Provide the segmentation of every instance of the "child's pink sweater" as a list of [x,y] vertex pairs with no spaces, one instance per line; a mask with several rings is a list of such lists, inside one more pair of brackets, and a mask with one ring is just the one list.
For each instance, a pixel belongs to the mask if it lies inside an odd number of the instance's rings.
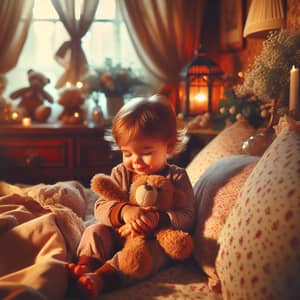
[[[191,231],[194,224],[195,216],[195,210],[194,206],[195,202],[193,189],[185,169],[179,167],[175,165],[167,165],[162,172],[158,173],[170,179],[174,185],[185,193],[187,200],[186,208],[166,211],[170,221],[171,225],[176,229],[181,229],[187,231]],[[125,204],[117,200],[109,201],[99,198],[95,204],[95,218],[101,223],[108,226],[117,227],[121,225],[119,216],[122,208]],[[122,163],[112,169],[111,176],[120,187],[125,191],[129,191],[132,180],[133,173],[128,171]]]

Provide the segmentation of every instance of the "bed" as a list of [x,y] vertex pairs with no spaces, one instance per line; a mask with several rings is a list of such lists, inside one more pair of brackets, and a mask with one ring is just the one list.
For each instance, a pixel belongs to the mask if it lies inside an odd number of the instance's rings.
[[[192,258],[184,262],[174,263],[154,276],[128,287],[101,295],[100,299],[110,300],[117,299],[199,299],[203,300],[240,299],[299,299],[300,247],[300,206],[299,163],[300,141],[299,128],[284,126],[272,143],[260,157],[242,154],[241,143],[254,133],[253,128],[238,122],[224,130],[199,152],[186,169],[193,184],[196,197],[197,222],[194,234],[195,250]],[[93,205],[97,197],[92,191],[76,181],[65,181],[50,185],[38,184],[33,186],[15,185],[0,181],[0,299],[22,299],[77,300],[76,296],[69,296],[67,292],[68,278],[64,265],[74,257],[77,245],[85,226],[95,222],[93,215]],[[266,233],[265,239],[258,239]],[[246,262],[251,258],[251,266]],[[262,212],[265,217],[260,219]]]
[[[77,299],[66,295],[68,281],[67,274],[64,268],[63,263],[71,260],[75,254],[75,250],[83,230],[85,226],[95,221],[93,214],[93,204],[97,196],[78,182],[69,181],[48,185],[40,184],[33,186],[24,186],[12,185],[5,182],[0,182],[0,255],[1,259],[0,272],[0,299],[7,299],[32,299]],[[222,299],[209,291],[205,274],[190,261],[182,263],[175,264],[161,272],[156,276],[128,288],[102,295],[100,299],[152,299]]]

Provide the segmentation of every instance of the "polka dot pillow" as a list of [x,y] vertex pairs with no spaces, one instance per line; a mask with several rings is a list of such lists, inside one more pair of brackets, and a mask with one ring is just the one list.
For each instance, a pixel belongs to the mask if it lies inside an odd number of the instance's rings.
[[264,154],[246,181],[230,214],[227,219],[219,238],[220,247],[216,262],[216,269],[222,285],[222,295],[224,299],[239,300],[253,299],[258,300],[275,299],[300,299],[300,169],[300,133],[286,128],[277,137]]
[[254,128],[249,125],[246,121],[238,121],[224,129],[208,144],[197,154],[190,164],[186,168],[187,173],[193,186],[199,178],[216,159],[227,156],[234,155],[243,154],[242,149],[242,143],[248,138],[255,133]]

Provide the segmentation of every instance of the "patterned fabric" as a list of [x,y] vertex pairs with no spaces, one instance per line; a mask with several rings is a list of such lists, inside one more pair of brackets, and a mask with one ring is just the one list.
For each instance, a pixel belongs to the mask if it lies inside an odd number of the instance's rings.
[[245,183],[221,233],[219,240],[220,248],[216,263],[216,269],[222,284],[222,294],[225,299],[241,300],[250,299],[260,300],[273,299],[299,299],[300,291],[299,279],[300,269],[300,170],[300,134],[285,127],[264,154]]
[[242,149],[242,143],[249,137],[254,134],[255,130],[245,121],[238,121],[233,124],[222,131],[208,144],[198,153],[192,161],[187,167],[186,170],[191,181],[192,185],[193,185],[214,161],[219,158],[231,155],[243,154]]
[[207,284],[207,280],[205,276],[190,264],[186,265],[182,264],[176,264],[176,265],[161,271],[153,277],[127,288],[101,295],[98,299],[105,300],[112,300],[116,299],[129,300],[167,300],[177,300],[181,299],[190,300],[222,300],[221,294],[217,294],[209,290]]
[[219,159],[211,166],[207,170],[195,185],[194,190],[195,190],[197,209],[197,219],[195,233],[194,232],[195,247],[194,256],[198,264],[209,277],[209,288],[216,291],[220,291],[220,283],[215,268],[215,262],[218,252],[218,247],[217,240],[234,203],[236,202],[237,196],[245,181],[253,169],[259,157],[255,157],[244,155],[237,155]]

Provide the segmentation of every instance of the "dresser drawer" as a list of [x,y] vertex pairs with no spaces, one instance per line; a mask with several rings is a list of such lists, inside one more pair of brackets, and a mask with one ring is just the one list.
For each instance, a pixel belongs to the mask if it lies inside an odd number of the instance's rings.
[[6,138],[0,140],[0,168],[3,167],[67,167],[72,165],[72,140],[69,138],[64,138],[60,137],[59,139],[53,138],[42,139],[40,138],[30,138],[30,140],[22,138]]
[[76,143],[76,166],[83,168],[93,168],[108,165],[112,164],[110,160],[111,151],[109,143],[101,139],[93,138],[95,139],[87,138],[77,138]]
[[0,125],[0,181],[4,180],[11,183],[37,184],[42,182],[51,184],[59,181],[76,180],[90,187],[90,179],[97,173],[110,173],[112,169],[110,144],[104,140],[104,128],[92,126],[71,125],[56,123],[48,124],[33,124],[29,127],[25,127],[21,125]]

